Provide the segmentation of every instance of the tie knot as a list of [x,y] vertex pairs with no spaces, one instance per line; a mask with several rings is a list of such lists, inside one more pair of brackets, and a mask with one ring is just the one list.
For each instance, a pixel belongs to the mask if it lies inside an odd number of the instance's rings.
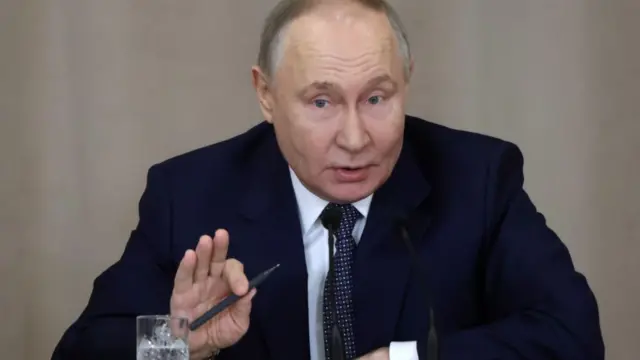
[[362,215],[353,205],[349,204],[339,204],[331,203],[327,205],[326,209],[338,208],[342,214],[339,227],[339,233],[348,234],[350,235],[353,231],[356,222]]

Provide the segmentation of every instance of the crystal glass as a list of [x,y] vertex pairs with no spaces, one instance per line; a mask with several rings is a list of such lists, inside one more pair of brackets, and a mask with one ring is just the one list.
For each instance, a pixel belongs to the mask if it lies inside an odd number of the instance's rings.
[[137,344],[137,360],[189,360],[189,356],[188,339],[189,333],[188,318],[174,317],[166,315],[143,315],[136,318]]

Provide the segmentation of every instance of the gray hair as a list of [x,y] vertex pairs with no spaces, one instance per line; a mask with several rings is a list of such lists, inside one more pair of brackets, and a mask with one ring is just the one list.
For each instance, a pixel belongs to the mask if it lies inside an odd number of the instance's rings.
[[[281,0],[273,9],[266,19],[261,35],[258,59],[258,65],[267,77],[271,77],[275,72],[283,52],[282,45],[283,34],[286,32],[288,25],[296,19],[312,10],[323,2],[322,0]],[[396,11],[384,0],[349,0],[372,10],[382,12],[386,15],[397,39],[400,54],[403,58],[404,62],[404,71],[405,79],[409,79],[411,68],[411,52],[407,33]]]

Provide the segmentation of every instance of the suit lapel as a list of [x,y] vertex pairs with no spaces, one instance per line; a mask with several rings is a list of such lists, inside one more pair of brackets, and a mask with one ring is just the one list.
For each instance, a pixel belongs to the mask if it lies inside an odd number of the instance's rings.
[[297,205],[287,165],[280,153],[274,136],[270,136],[270,140],[255,152],[261,154],[249,168],[246,175],[249,181],[240,210],[247,222],[239,232],[243,234],[243,239],[250,239],[243,252],[249,251],[245,268],[248,276],[253,276],[277,264],[282,265],[260,288],[254,301],[254,311],[271,359],[306,359],[310,357],[309,343],[307,293],[307,274],[303,243]]
[[[261,155],[251,157],[245,168],[245,191],[241,196],[239,211],[242,218],[232,236],[243,239],[242,243],[230,241],[230,254],[237,254],[242,258],[247,276],[252,277],[278,263],[282,266],[261,286],[255,299],[253,314],[264,339],[271,359],[310,359],[309,343],[307,270],[297,204],[287,165],[278,148],[274,133],[270,130],[267,139],[252,151]],[[354,267],[354,302],[356,314],[355,329],[358,356],[389,345],[393,338],[411,268],[409,255],[398,234],[397,219],[411,219],[410,233],[413,240],[421,239],[428,223],[425,215],[418,210],[431,190],[406,142],[397,164],[387,182],[375,193],[363,235],[357,249]]]
[[399,236],[398,223],[400,219],[407,220],[411,219],[410,235],[412,239],[421,239],[427,226],[426,215],[419,212],[418,207],[428,195],[430,188],[419,168],[415,158],[406,143],[395,167],[389,179],[374,195],[363,235],[357,249],[354,272],[354,302],[356,315],[355,328],[357,351],[359,356],[381,347],[387,347],[393,339],[397,321],[401,310],[407,283],[411,271],[410,258],[407,250]]

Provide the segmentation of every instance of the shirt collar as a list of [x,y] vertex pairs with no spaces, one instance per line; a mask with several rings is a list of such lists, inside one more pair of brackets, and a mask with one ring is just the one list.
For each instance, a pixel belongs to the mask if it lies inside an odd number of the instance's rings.
[[[299,179],[293,170],[289,167],[292,183],[298,206],[298,210],[302,228],[303,235],[306,235],[307,233],[318,219],[320,215],[329,202],[317,196],[306,188]],[[368,214],[373,195],[370,195],[365,198],[358,201],[352,204],[360,213],[365,220]]]

